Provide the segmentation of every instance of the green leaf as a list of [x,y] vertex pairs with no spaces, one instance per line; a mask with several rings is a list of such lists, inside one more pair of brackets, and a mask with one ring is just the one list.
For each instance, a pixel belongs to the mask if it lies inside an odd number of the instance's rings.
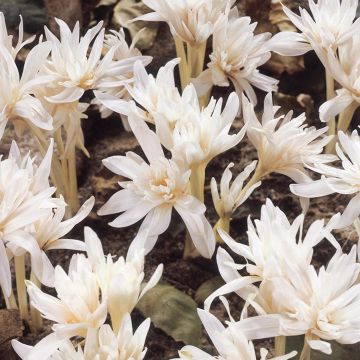
[[154,325],[162,330],[174,339],[190,345],[199,346],[202,334],[202,327],[201,322],[197,314],[197,304],[192,298],[170,285],[164,284],[159,284],[145,294],[138,304],[137,307],[144,316],[150,317]]
[[222,280],[221,276],[217,276],[213,278],[208,280],[201,285],[197,290],[195,296],[195,300],[198,304],[202,305],[207,297],[220,287],[225,284],[223,278]]
[[[352,345],[343,345],[338,343],[334,341],[331,341],[332,353],[331,355],[327,355],[318,351],[311,350],[311,360],[327,360],[336,359],[336,360],[340,359],[355,360],[359,359],[359,355],[360,347],[358,344]],[[295,360],[299,359],[303,347],[304,341],[304,336],[294,336],[286,338],[286,353],[290,353],[288,352],[295,350],[299,353],[294,359]]]

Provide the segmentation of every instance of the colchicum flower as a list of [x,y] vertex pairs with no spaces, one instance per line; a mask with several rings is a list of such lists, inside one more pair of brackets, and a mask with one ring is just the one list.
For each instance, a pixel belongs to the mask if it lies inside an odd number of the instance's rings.
[[106,215],[124,212],[109,224],[115,227],[125,227],[135,223],[146,216],[140,228],[138,235],[134,240],[129,251],[145,248],[145,255],[154,247],[157,237],[167,229],[170,223],[173,207],[179,214],[185,223],[194,244],[201,255],[208,258],[212,256],[215,246],[215,241],[211,226],[205,217],[204,213],[206,209],[203,203],[187,193],[190,174],[190,170],[180,161],[174,158],[170,160],[165,158],[163,150],[156,134],[149,129],[144,121],[139,118],[131,116],[129,118],[130,125],[149,162],[145,162],[142,158],[132,152],[128,152],[125,156],[116,156],[103,160],[104,165],[112,171],[131,180],[119,183],[124,189],[113,195],[103,207],[98,211],[98,215]]
[[257,181],[270,173],[279,173],[289,177],[297,183],[312,181],[305,167],[310,167],[314,164],[324,164],[335,160],[337,156],[325,154],[322,154],[324,146],[331,141],[332,136],[321,136],[327,131],[327,127],[317,129],[314,127],[306,127],[305,120],[306,122],[305,113],[292,119],[292,111],[288,112],[285,116],[275,116],[280,107],[273,106],[272,95],[268,94],[265,99],[264,106],[264,111],[261,122],[258,120],[254,110],[254,105],[249,102],[244,96],[243,99],[243,115],[245,123],[247,127],[247,134],[250,141],[255,147],[257,151],[259,160],[256,172]]
[[211,178],[211,192],[214,205],[217,213],[220,219],[230,219],[232,215],[240,205],[244,203],[254,190],[262,184],[258,182],[248,187],[243,186],[245,181],[254,170],[257,164],[257,161],[253,161],[250,165],[246,166],[244,170],[235,179],[230,186],[230,182],[232,178],[232,174],[230,168],[234,166],[234,164],[230,163],[225,170],[221,178],[220,185],[220,195],[219,193],[217,184],[215,178]]
[[282,33],[277,34],[271,39],[271,33],[254,34],[257,23],[251,23],[251,17],[239,17],[237,8],[233,8],[229,15],[222,15],[216,23],[213,34],[211,60],[208,64],[208,68],[193,81],[196,86],[199,95],[203,96],[209,91],[213,85],[223,87],[228,87],[232,83],[241,101],[242,94],[246,94],[249,100],[256,106],[257,98],[253,86],[267,92],[275,91],[277,88],[278,80],[260,73],[258,68],[267,62],[271,56],[271,51],[277,52],[283,55],[298,55],[303,53],[301,44],[297,43],[294,50],[294,42],[298,39],[289,38]]
[[8,35],[6,24],[5,17],[3,12],[0,12],[0,45],[4,46],[12,56],[15,59],[19,51],[25,46],[29,44],[34,41],[35,37],[35,36],[30,37],[24,41],[23,42],[24,38],[23,21],[22,16],[20,16],[19,31],[17,44],[16,44],[14,48],[13,41],[13,37],[12,35]]
[[98,280],[101,289],[102,297],[107,299],[108,307],[108,311],[110,314],[113,330],[118,331],[121,326],[126,314],[131,312],[145,293],[155,286],[158,282],[162,274],[163,268],[162,264],[159,265],[145,286],[142,288],[144,277],[144,265],[145,259],[143,250],[134,253],[132,257],[128,255],[126,259],[120,257],[115,261],[110,253],[105,258],[101,243],[95,232],[89,228],[85,228],[85,242],[87,246],[87,253],[89,261]]
[[163,21],[167,22],[174,38],[180,38],[181,40],[194,46],[198,46],[206,42],[213,32],[214,26],[220,15],[224,13],[227,7],[231,7],[235,2],[235,0],[182,0],[178,1],[156,0],[143,0],[144,4],[155,11],[136,18],[137,20],[152,21]]
[[[13,141],[10,151],[8,159],[0,159],[0,233],[1,237],[0,241],[6,244],[10,243],[16,239],[29,236],[23,229],[42,218],[48,213],[49,208],[53,208],[57,207],[57,200],[50,198],[55,191],[55,188],[49,186],[48,180],[50,172],[53,144],[51,143],[47,152],[41,163],[38,167],[34,164],[34,160],[28,155],[22,158],[18,146]],[[0,276],[0,281],[2,289],[6,296],[9,296],[11,291],[11,277],[9,263],[6,256],[2,256],[2,262]]]
[[336,146],[336,152],[342,163],[342,168],[338,168],[316,162],[312,169],[322,175],[322,179],[303,184],[294,184],[290,186],[291,191],[296,195],[309,198],[324,196],[335,193],[345,194],[354,196],[345,209],[339,221],[336,225],[336,228],[343,228],[352,224],[360,215],[360,161],[360,138],[358,133],[355,129],[351,135],[344,134],[343,132],[338,132],[339,142]]
[[[276,335],[278,330],[278,323],[272,318],[266,316],[246,319],[238,322],[229,322],[226,329],[217,318],[208,312],[199,309],[198,314],[211,340],[215,346],[219,354],[218,356],[212,356],[208,354],[200,349],[193,346],[185,346],[179,352],[179,358],[172,360],[181,360],[179,359],[193,360],[256,360],[255,348],[252,342],[248,338],[249,336],[257,339]],[[295,356],[296,352],[295,351],[283,356],[272,358],[274,360],[284,360],[289,359]],[[260,360],[265,360],[268,353],[267,349],[261,348],[260,353]],[[252,335],[249,331],[246,337],[247,326],[249,329],[249,323],[252,323]]]
[[[358,0],[318,0],[316,4],[313,0],[309,0],[309,7],[312,15],[305,9],[299,7],[300,16],[294,13],[284,6],[283,10],[296,27],[301,31],[303,37],[303,41],[308,42],[316,52],[320,59],[324,59],[324,56],[329,50],[334,53],[342,45],[358,33],[360,28],[360,20],[355,21],[358,4]],[[285,32],[290,36],[298,37],[298,34]]]
[[37,88],[43,86],[49,82],[51,77],[39,75],[39,71],[45,62],[51,49],[51,43],[45,42],[35,46],[29,53],[25,61],[24,68],[20,78],[18,69],[12,54],[5,46],[0,44],[0,85],[2,90],[0,97],[0,140],[3,135],[6,126],[9,121],[13,122],[18,135],[22,127],[24,120],[28,125],[38,127],[45,130],[52,130],[52,119],[39,100],[33,96]]
[[[143,360],[147,350],[144,346],[145,341],[150,324],[150,319],[146,319],[133,333],[132,323],[130,315],[126,314],[122,327],[118,333],[115,333],[110,326],[106,324],[101,326],[99,330],[89,329],[85,342],[85,346],[81,347],[80,343],[76,348],[70,340],[60,342],[57,350],[49,356],[44,357],[44,354],[38,353],[41,358],[45,360],[101,360],[105,359],[118,360]],[[36,360],[34,347],[22,344],[13,339],[12,344],[15,350],[22,360]]]
[[[105,35],[104,45],[105,51],[113,51],[110,49],[116,49],[113,56],[113,61],[119,61],[127,59],[131,60],[132,59],[134,63],[139,62],[144,66],[148,65],[153,58],[149,56],[143,56],[140,51],[140,50],[135,47],[137,40],[141,33],[139,32],[134,38],[130,46],[126,43],[124,30],[121,28],[118,32],[113,30],[112,29],[110,34]],[[97,91],[100,97],[122,99],[129,102],[132,98],[125,85],[126,84],[131,85],[134,80],[133,69],[127,73],[122,73],[118,74],[114,72],[107,80],[103,79],[100,86],[97,87]],[[96,97],[92,102],[98,105],[102,118],[107,118],[112,114],[112,110],[103,105]],[[122,115],[121,117],[124,126],[127,131],[130,131],[126,116]]]
[[41,283],[49,287],[54,287],[54,269],[46,254],[48,250],[63,249],[82,251],[86,251],[86,244],[82,241],[62,238],[68,233],[79,223],[88,216],[93,206],[95,201],[94,197],[89,198],[83,205],[75,216],[62,222],[65,212],[66,204],[61,197],[58,205],[56,209],[48,209],[46,214],[26,228],[23,232],[11,237],[7,245],[14,255],[21,255],[25,252],[29,252],[31,259],[31,268],[34,273]]

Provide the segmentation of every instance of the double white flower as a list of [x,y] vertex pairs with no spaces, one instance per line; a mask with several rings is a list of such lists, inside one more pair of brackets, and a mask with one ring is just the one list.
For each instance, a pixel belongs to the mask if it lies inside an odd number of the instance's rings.
[[[198,314],[211,340],[215,346],[219,354],[218,356],[212,356],[201,350],[193,346],[185,346],[179,352],[180,358],[172,360],[186,359],[187,360],[240,360],[256,360],[255,349],[253,343],[248,339],[258,339],[266,337],[271,337],[278,334],[278,323],[274,317],[268,316],[263,316],[255,318],[248,318],[238,322],[230,321],[226,329],[217,318],[208,312],[199,309]],[[295,356],[297,352],[292,352],[283,356],[272,358],[274,360],[284,360],[289,359]],[[260,360],[265,360],[268,352],[265,348],[260,348]]]
[[204,43],[212,34],[216,23],[220,15],[224,13],[227,7],[231,7],[235,2],[235,0],[181,0],[177,1],[157,0],[143,0],[144,4],[155,11],[139,17],[136,20],[155,21],[166,21],[170,28],[172,35],[176,38],[180,38],[181,40],[194,46],[198,46]]
[[334,193],[346,194],[351,195],[355,195],[349,203],[343,213],[335,228],[341,228],[346,227],[352,224],[360,214],[360,160],[360,138],[358,133],[355,129],[352,134],[348,135],[341,132],[338,133],[339,142],[336,146],[336,151],[338,156],[342,163],[342,168],[338,168],[324,164],[315,162],[312,169],[322,175],[321,179],[307,183],[301,184],[295,184],[290,186],[291,191],[296,195],[309,198],[325,196]]
[[124,156],[116,156],[103,160],[104,165],[117,174],[125,177],[131,180],[120,183],[123,189],[112,196],[109,200],[99,211],[98,215],[105,215],[124,212],[109,224],[115,227],[125,227],[135,223],[146,216],[139,230],[138,236],[134,240],[129,249],[131,253],[136,249],[144,248],[146,254],[154,247],[157,237],[167,229],[170,223],[173,207],[179,213],[183,220],[197,249],[202,256],[210,258],[214,252],[215,242],[211,226],[205,217],[205,205],[195,198],[187,193],[190,174],[188,168],[180,161],[174,158],[170,160],[165,157],[157,135],[148,128],[145,122],[138,118],[130,116],[129,123],[147,158],[149,163],[134,153],[129,152]]
[[323,164],[335,160],[336,156],[332,155],[322,154],[324,146],[331,140],[332,136],[321,136],[327,131],[327,127],[317,129],[314,127],[306,127],[305,123],[306,119],[305,114],[292,118],[293,111],[288,112],[285,116],[276,116],[279,107],[273,106],[272,95],[268,94],[265,99],[263,116],[260,123],[255,113],[254,106],[243,96],[243,115],[245,123],[247,127],[247,134],[250,141],[255,147],[257,151],[259,160],[257,167],[257,176],[259,180],[264,176],[273,172],[283,174],[298,183],[306,182],[310,182],[311,179],[306,168],[316,164]]
[[49,209],[57,207],[58,202],[50,197],[55,192],[55,188],[50,187],[48,180],[50,172],[53,144],[50,145],[46,155],[41,163],[38,167],[34,164],[34,160],[28,155],[22,158],[18,147],[13,141],[10,151],[8,159],[0,159],[0,242],[1,254],[0,281],[2,289],[6,296],[9,296],[11,292],[11,276],[9,262],[3,244],[10,244],[17,241],[23,237],[29,234],[23,230],[28,226],[39,220],[48,214]]

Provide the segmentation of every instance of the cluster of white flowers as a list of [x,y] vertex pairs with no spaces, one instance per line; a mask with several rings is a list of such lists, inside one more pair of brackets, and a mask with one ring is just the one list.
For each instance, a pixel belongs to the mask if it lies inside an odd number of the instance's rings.
[[[355,245],[347,255],[331,232],[355,224],[360,230],[360,139],[357,129],[350,136],[346,132],[360,101],[359,76],[360,20],[355,20],[359,0],[309,0],[310,13],[301,7],[299,16],[284,6],[284,12],[301,32],[259,33],[249,17],[240,16],[234,0],[142,0],[153,11],[134,20],[165,21],[170,27],[178,56],[159,69],[156,76],[148,73],[145,67],[153,60],[135,48],[140,32],[128,46],[123,29],[106,34],[101,21],[81,37],[79,22],[72,30],[58,18],[59,38],[45,27],[45,36],[29,51],[21,72],[15,62],[19,51],[35,39],[24,40],[22,18],[16,46],[7,32],[4,15],[0,12],[0,83],[3,90],[0,96],[0,140],[11,123],[18,135],[28,128],[38,142],[43,161],[22,154],[14,140],[7,159],[0,158],[0,285],[8,308],[19,308],[22,319],[34,330],[41,329],[41,317],[52,321],[52,332],[32,347],[13,339],[13,348],[22,359],[144,360],[146,352],[145,341],[151,320],[146,318],[134,332],[130,315],[141,298],[159,282],[164,268],[161,263],[145,284],[144,257],[155,248],[158,237],[169,229],[174,209],[185,224],[184,258],[200,256],[212,259],[218,240],[244,261],[237,263],[224,247],[217,248],[216,263],[225,284],[211,294],[198,314],[218,354],[213,356],[189,344],[180,350],[178,359],[213,360],[257,359],[253,340],[276,337],[276,359],[285,360],[295,357],[296,351],[285,354],[283,337],[301,335],[306,339],[300,359],[309,360],[311,348],[331,355],[330,340],[350,345],[360,341],[359,248]],[[115,112],[121,116],[125,130],[133,133],[146,159],[132,152],[103,159],[103,165],[121,178],[120,187],[97,212],[100,216],[118,214],[109,226],[120,228],[142,222],[124,257],[104,253],[101,241],[93,230],[85,226],[84,241],[66,238],[67,234],[90,213],[96,200],[92,196],[80,207],[78,203],[75,148],[88,155],[81,123],[90,104],[96,105],[103,119]],[[260,68],[270,59],[272,51],[284,56],[299,56],[313,49],[326,68],[327,100],[319,109],[319,119],[330,122],[328,127],[307,126],[305,113],[293,118],[293,111],[279,115],[280,107],[274,106],[272,92],[277,90],[278,80],[263,74]],[[260,219],[253,221],[248,217],[248,244],[240,243],[230,237],[232,216],[270,174],[280,174],[292,179],[291,192],[299,197],[304,212],[291,223],[285,214],[268,199],[261,209]],[[211,178],[210,189],[218,221],[214,226],[206,217],[205,197],[207,168],[213,159],[240,144],[244,137],[256,149],[257,157],[232,180],[234,160],[226,166],[218,186],[215,178]],[[353,195],[343,214],[336,214],[325,224],[324,220],[314,220],[304,236],[304,217],[312,198],[334,193]],[[330,262],[316,269],[313,259],[314,248],[324,240],[335,250]],[[50,262],[47,251],[55,249],[80,251],[71,257],[68,271]],[[224,295],[234,292],[246,303],[238,322],[231,316],[230,305]],[[230,317],[225,326],[210,311],[211,305],[219,297]],[[234,88],[227,99],[210,97],[213,86]],[[266,92],[261,121],[256,110],[256,88]],[[15,268],[17,301],[12,290],[11,263]],[[25,254],[29,254],[31,275],[26,281]],[[207,43],[212,42],[208,65],[204,68]],[[54,288],[55,297],[42,290],[41,285]],[[94,99],[85,103],[83,95],[93,91]],[[178,88],[175,73],[179,69],[182,91]],[[266,360],[268,350],[261,348],[260,358]],[[341,159],[342,169],[328,164]],[[335,143],[336,155],[327,150]],[[314,181],[311,171],[322,176]],[[334,79],[339,86],[335,94]],[[340,113],[337,126],[334,118]]]

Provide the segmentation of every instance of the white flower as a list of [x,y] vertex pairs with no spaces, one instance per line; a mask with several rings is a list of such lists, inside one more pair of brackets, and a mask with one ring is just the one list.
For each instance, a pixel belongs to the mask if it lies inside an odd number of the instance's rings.
[[356,109],[360,106],[360,89],[359,80],[360,62],[357,56],[360,50],[360,39],[356,36],[354,36],[338,48],[338,55],[329,51],[324,61],[327,69],[334,79],[340,84],[342,88],[336,91],[336,96],[332,99],[324,103],[320,108],[320,119],[323,121],[327,121],[331,118],[337,115],[346,109],[349,109],[351,115],[347,121],[351,121],[351,118]]
[[358,4],[358,0],[318,0],[316,4],[313,0],[309,0],[309,4],[311,16],[306,9],[299,8],[300,16],[294,13],[284,6],[284,11],[296,27],[301,31],[305,41],[308,41],[317,53],[320,58],[329,51],[335,52],[338,47],[346,42],[359,32],[360,20],[355,21]]
[[355,129],[351,135],[347,135],[342,132],[338,132],[339,142],[341,143],[336,145],[336,151],[342,163],[342,168],[338,168],[316,162],[311,169],[323,175],[321,179],[305,184],[294,184],[290,186],[291,191],[296,195],[309,198],[325,196],[334,193],[346,194],[354,196],[345,209],[338,223],[336,224],[336,228],[343,228],[351,225],[360,214],[360,150],[360,138],[358,133]]
[[[84,37],[80,37],[80,27],[78,22],[72,32],[66,24],[60,19],[56,19],[60,29],[60,40],[45,27],[45,31],[47,39],[52,42],[53,46],[51,57],[46,66],[45,72],[54,76],[53,82],[49,84],[49,89],[54,88],[56,93],[45,97],[46,100],[53,103],[68,103],[76,101],[80,99],[86,90],[96,89],[97,86],[101,87],[101,80],[106,79],[114,73],[120,74],[129,72],[132,68],[133,62],[127,59],[117,62],[113,61],[113,57],[116,47],[110,49],[101,60],[103,47],[105,30],[101,29],[103,23],[99,22],[96,26],[87,31]],[[93,40],[92,48],[88,56],[89,46]]]
[[[47,214],[49,209],[57,206],[56,200],[51,198],[52,194],[55,192],[55,188],[51,188],[48,181],[50,172],[53,145],[52,141],[44,158],[39,167],[35,167],[34,160],[29,155],[21,157],[20,152],[15,142],[13,142],[10,151],[9,156],[7,160],[0,159],[0,241],[7,243],[20,237],[24,237],[29,235],[23,231],[25,227],[32,224]],[[10,295],[11,289],[11,280],[9,264],[4,254],[2,254],[1,279],[1,285],[6,295]]]
[[14,122],[16,129],[21,129],[20,124],[25,121],[31,126],[38,127],[45,130],[52,130],[52,118],[44,108],[39,100],[33,96],[37,88],[42,87],[51,79],[46,76],[39,76],[39,70],[43,65],[51,49],[51,43],[46,42],[37,45],[30,51],[25,61],[24,68],[20,78],[19,71],[11,53],[6,47],[0,44],[0,85],[1,89],[0,100],[0,140],[3,134],[8,121]]
[[[234,241],[230,236],[223,231],[219,231],[221,237],[232,251],[246,259],[245,263],[236,264],[228,252],[221,248],[218,250],[217,261],[220,273],[226,282],[226,284],[209,296],[205,302],[205,308],[209,308],[213,300],[217,297],[234,291],[245,300],[249,301],[252,305],[257,304],[255,308],[260,314],[273,313],[282,315],[282,330],[288,335],[297,335],[305,332],[311,319],[307,296],[312,286],[306,286],[300,281],[297,287],[293,287],[291,281],[298,281],[304,272],[309,277],[307,269],[312,261],[313,248],[325,238],[333,244],[336,249],[340,251],[340,246],[330,233],[337,220],[336,216],[324,227],[324,221],[319,220],[312,223],[305,237],[297,239],[298,234],[302,232],[303,215],[298,216],[291,225],[285,214],[278,208],[273,205],[271,201],[267,200],[266,204],[262,207],[260,220],[255,220],[255,226],[248,218],[248,234],[249,246]],[[237,272],[245,267],[249,276],[242,276]],[[279,297],[278,301],[273,300],[275,289]],[[284,291],[288,293],[287,299],[281,300]],[[259,288],[254,285],[257,281],[262,283]],[[284,285],[279,285],[280,280]],[[298,313],[298,316],[291,316]],[[286,286],[287,290],[283,290]]]
[[[212,356],[201,350],[193,346],[185,346],[179,352],[180,358],[172,360],[184,359],[191,360],[252,360],[256,360],[255,348],[252,342],[248,338],[249,336],[257,339],[276,335],[278,325],[274,318],[265,316],[245,319],[239,322],[229,322],[226,329],[217,318],[208,312],[202,310],[198,310],[199,316],[209,336],[216,348],[219,354],[218,356]],[[272,360],[284,360],[289,359],[295,356],[295,351],[286,355],[274,358]],[[265,348],[260,349],[261,360],[265,360],[268,352]]]
[[[126,59],[132,60],[134,63],[138,61],[144,66],[148,65],[153,58],[149,56],[143,56],[140,51],[140,50],[135,47],[138,37],[141,33],[139,32],[134,38],[129,46],[125,39],[125,34],[122,28],[117,32],[111,29],[111,33],[105,36],[104,47],[107,51],[112,51],[111,49],[115,49],[113,60],[118,61]],[[97,88],[101,96],[106,95],[108,99],[114,98],[121,99],[128,101],[132,98],[125,86],[125,84],[133,83],[133,72],[132,70],[125,74],[121,72],[119,74],[115,72],[107,79],[103,79],[101,83]],[[96,98],[92,101],[99,106],[101,117],[105,118],[111,115],[112,111],[102,104],[103,103]],[[125,116],[122,116],[122,120],[126,130],[130,130]]]
[[244,203],[254,190],[262,184],[258,182],[249,187],[244,193],[243,189],[244,181],[246,180],[256,167],[258,161],[253,161],[250,165],[246,166],[244,170],[235,178],[230,186],[232,175],[230,168],[234,166],[234,164],[230,163],[225,170],[221,178],[220,185],[220,195],[219,193],[217,184],[215,178],[211,178],[211,192],[213,201],[216,211],[220,218],[226,217],[230,217],[240,205]]
[[232,83],[240,99],[244,92],[255,106],[257,99],[253,86],[267,92],[276,91],[278,80],[260,73],[258,67],[266,63],[271,57],[271,51],[267,43],[271,37],[271,33],[253,34],[257,23],[251,23],[250,17],[239,17],[238,12],[234,9],[229,16],[222,16],[217,22],[214,30],[213,39],[213,51],[210,56],[211,61],[208,65],[208,69],[203,72],[195,81],[199,95],[203,95],[210,89],[212,85],[227,87]]
[[35,36],[30,37],[24,41],[23,40],[24,34],[23,25],[23,21],[22,16],[20,16],[19,33],[17,39],[18,37],[18,41],[14,48],[13,41],[13,36],[8,34],[5,19],[4,13],[0,11],[0,44],[6,48],[12,56],[15,59],[19,51],[25,46],[34,41],[35,37]]
[[[184,102],[175,84],[174,73],[175,66],[179,63],[179,59],[173,59],[160,68],[155,79],[152,74],[148,74],[143,63],[139,61],[135,63],[133,70],[134,77],[132,83],[126,86],[127,90],[131,97],[141,108],[138,107],[136,112],[145,120],[151,123],[155,123],[155,114],[164,117],[173,128],[176,121],[181,118],[187,103],[190,99],[184,94]],[[105,107],[122,115],[129,115],[133,109],[126,100],[122,100],[115,96],[111,96],[95,92],[96,97]]]
[[114,262],[113,257],[109,253],[105,258],[101,243],[95,232],[89,228],[85,228],[85,242],[87,246],[87,254],[93,270],[96,275],[101,288],[102,296],[107,299],[109,313],[111,317],[112,325],[115,331],[119,329],[126,313],[130,313],[145,293],[157,284],[162,274],[163,268],[163,264],[159,265],[152,276],[144,287],[142,288],[144,276],[144,264],[145,260],[143,251],[135,252],[132,257],[128,256],[125,260],[122,256]]
[[194,167],[202,164],[206,165],[215,157],[220,154],[237,145],[245,135],[246,127],[244,127],[236,134],[228,134],[237,114],[239,107],[239,102],[235,93],[230,94],[224,109],[222,110],[223,99],[221,98],[217,101],[212,98],[207,107],[201,109],[197,101],[196,93],[192,85],[189,85],[187,94],[192,94],[193,104],[187,107],[186,111],[180,119],[175,124],[173,131],[165,119],[160,116],[155,116],[156,131],[163,145],[172,151],[174,157],[180,157],[190,167]]
[[317,163],[327,163],[337,158],[333,155],[322,154],[324,146],[331,140],[332,136],[321,136],[327,131],[327,127],[317,129],[314,127],[306,127],[305,120],[306,122],[305,113],[292,119],[292,110],[284,116],[275,117],[279,107],[273,106],[272,95],[268,94],[265,99],[263,115],[260,123],[255,113],[254,106],[243,96],[243,115],[247,130],[248,138],[255,147],[257,151],[259,159],[258,167],[262,176],[274,172],[286,175],[296,182],[308,182],[311,180],[305,168]]
[[66,204],[61,197],[59,200],[60,203],[56,209],[49,209],[45,215],[33,223],[26,232],[20,233],[12,236],[6,246],[11,250],[14,255],[21,255],[24,251],[29,252],[31,259],[31,267],[40,282],[49,287],[54,286],[54,269],[46,254],[47,250],[66,249],[80,251],[86,251],[85,242],[72,239],[64,239],[63,237],[72,230],[73,227],[87,217],[91,210],[95,201],[94,197],[89,198],[82,206],[74,217],[66,220],[62,221],[65,214],[65,210]]
[[227,6],[230,7],[235,3],[235,0],[181,0],[177,1],[157,0],[143,0],[144,4],[154,10],[154,12],[138,17],[137,20],[154,21],[166,21],[170,28],[172,35],[193,46],[198,46],[206,42],[213,32],[214,26],[220,15],[226,11]]
[[99,330],[93,329],[89,329],[83,349],[80,344],[76,348],[70,340],[60,342],[57,350],[51,354],[48,352],[39,352],[37,348],[39,346],[32,347],[13,340],[12,344],[15,350],[22,360],[35,360],[37,355],[46,360],[104,360],[108,359],[115,360],[143,360],[147,350],[144,346],[145,341],[150,324],[150,319],[146,319],[133,333],[131,318],[128,313],[124,319],[123,325],[118,333],[114,332],[108,324],[102,325]]
[[109,224],[115,227],[125,227],[135,223],[146,216],[140,228],[138,236],[134,240],[129,251],[144,248],[146,254],[154,247],[157,237],[167,229],[170,223],[173,207],[179,213],[186,225],[194,244],[202,256],[210,258],[214,251],[215,241],[211,226],[204,216],[205,208],[204,204],[192,196],[187,194],[190,172],[177,159],[169,160],[165,157],[157,135],[148,128],[145,122],[140,119],[131,116],[128,121],[148,160],[149,164],[136,154],[129,151],[125,156],[116,156],[103,160],[105,166],[117,174],[131,179],[120,184],[124,189],[113,195],[105,205],[99,210],[98,215],[105,215],[124,212]]

